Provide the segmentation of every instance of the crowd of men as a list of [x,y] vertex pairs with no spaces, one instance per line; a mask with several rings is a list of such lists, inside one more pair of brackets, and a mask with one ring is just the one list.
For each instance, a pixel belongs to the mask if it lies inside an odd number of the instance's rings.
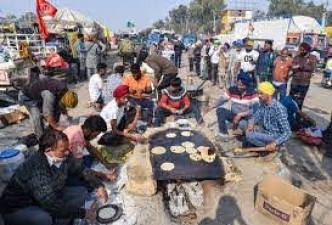
[[[29,224],[34,225],[46,225],[59,224],[64,219],[67,223],[75,218],[83,218],[92,219],[96,218],[95,209],[83,209],[84,198],[94,188],[100,201],[107,202],[108,195],[101,180],[113,181],[116,177],[113,171],[104,174],[90,169],[92,161],[100,162],[110,169],[114,168],[89,141],[98,138],[99,145],[116,146],[121,145],[125,140],[136,143],[145,141],[141,134],[142,130],[139,126],[143,120],[147,126],[162,126],[166,118],[172,115],[176,118],[182,118],[192,114],[200,126],[205,124],[199,107],[192,101],[178,75],[182,54],[178,54],[177,59],[173,61],[159,54],[142,49],[136,56],[136,62],[130,63],[130,72],[125,77],[125,64],[114,64],[113,73],[107,76],[107,65],[98,58],[101,49],[95,41],[84,41],[81,35],[77,43],[77,55],[82,69],[86,70],[89,81],[88,89],[91,105],[100,114],[88,117],[83,124],[65,127],[59,122],[60,114],[67,115],[67,109],[76,107],[79,99],[76,93],[68,89],[65,83],[49,77],[36,79],[24,87],[20,95],[20,102],[28,108],[36,135],[39,139],[39,151],[27,159],[11,179],[0,199],[0,211],[7,225]],[[208,108],[206,112],[216,108],[216,114],[221,141],[225,141],[232,134],[245,136],[245,145],[265,147],[266,152],[276,152],[290,137],[292,132],[305,127],[315,126],[314,121],[301,111],[316,65],[316,57],[310,54],[310,45],[302,43],[299,48],[299,53],[293,58],[285,48],[280,52],[275,52],[271,41],[266,41],[261,50],[255,50],[253,41],[247,40],[243,43],[239,41],[229,44],[211,40],[207,40],[190,45],[188,51],[189,71],[195,70],[202,79],[209,79],[213,84],[226,89],[224,95],[212,106]],[[132,49],[122,46],[119,50],[126,61],[133,59]],[[287,83],[292,76],[290,94],[287,96]],[[224,104],[231,101],[231,108],[226,108]]]

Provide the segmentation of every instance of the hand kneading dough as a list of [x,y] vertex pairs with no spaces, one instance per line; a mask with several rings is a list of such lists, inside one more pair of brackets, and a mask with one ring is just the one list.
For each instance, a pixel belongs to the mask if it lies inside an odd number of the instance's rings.
[[161,169],[164,171],[170,171],[174,169],[174,164],[172,163],[166,162],[161,165]]
[[176,134],[174,133],[167,133],[166,136],[168,138],[175,138],[176,136]]
[[188,142],[183,142],[181,145],[186,148],[194,148],[195,146],[195,144],[191,142],[187,141]]
[[180,146],[171,146],[170,149],[171,152],[176,153],[182,153],[186,151],[184,147]]
[[165,153],[166,151],[166,149],[164,147],[160,146],[156,147],[155,147],[150,151],[154,154],[157,155],[161,155]]

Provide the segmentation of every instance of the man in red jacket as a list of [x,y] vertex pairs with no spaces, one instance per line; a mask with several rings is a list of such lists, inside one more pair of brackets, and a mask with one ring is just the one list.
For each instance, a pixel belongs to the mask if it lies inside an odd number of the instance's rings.
[[200,111],[197,106],[191,104],[189,97],[187,96],[186,89],[181,86],[181,78],[173,78],[170,83],[170,87],[163,90],[162,96],[157,108],[156,107],[154,126],[159,126],[163,123],[165,118],[172,115],[177,115],[181,116],[186,114],[193,113],[195,117],[198,124],[202,124],[204,122],[202,117]]

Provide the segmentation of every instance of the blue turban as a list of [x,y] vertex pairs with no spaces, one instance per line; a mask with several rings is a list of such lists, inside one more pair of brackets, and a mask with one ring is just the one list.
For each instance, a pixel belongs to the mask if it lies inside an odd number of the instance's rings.
[[242,84],[246,86],[249,86],[251,84],[252,80],[248,73],[242,71],[238,74],[237,79],[237,80],[241,80]]

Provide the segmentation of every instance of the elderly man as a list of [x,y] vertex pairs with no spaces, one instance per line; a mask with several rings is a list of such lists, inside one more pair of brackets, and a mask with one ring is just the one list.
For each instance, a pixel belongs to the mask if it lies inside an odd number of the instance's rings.
[[[247,128],[248,121],[257,109],[259,104],[258,94],[251,86],[251,79],[247,73],[241,72],[237,77],[237,85],[233,86],[226,90],[225,95],[218,100],[214,107],[208,108],[207,112],[214,108],[218,108],[217,111],[218,122],[220,135],[222,137],[228,137],[229,133],[227,127],[226,122],[229,121],[233,123],[233,130],[240,128],[244,133]],[[223,107],[219,107],[231,100],[231,111]]]
[[[293,77],[291,83],[291,85],[290,94],[297,103],[299,107],[300,111],[301,110],[307,93],[309,89],[311,79],[316,68],[316,64],[317,62],[316,57],[310,54],[311,47],[310,45],[306,43],[302,43],[299,47],[299,54],[294,58],[293,63],[292,70],[293,68]],[[300,95],[295,97],[295,93],[300,93]]]
[[157,108],[155,112],[155,117],[154,126],[161,126],[163,123],[165,118],[172,115],[176,115],[180,116],[188,114],[193,113],[195,117],[198,124],[203,124],[204,122],[198,107],[197,107],[191,103],[189,97],[188,97],[185,89],[181,85],[181,78],[174,78],[171,82],[170,87],[164,90],[161,99]]
[[97,191],[97,196],[104,204],[108,199],[108,195],[102,183],[79,164],[75,163],[68,150],[69,144],[67,136],[60,131],[50,129],[45,132],[40,139],[39,144],[39,150],[21,165],[16,171],[3,192],[0,201],[0,210],[6,225],[17,225],[21,224],[38,225],[55,225],[59,219],[71,220],[77,218],[94,219],[96,213],[94,209],[86,209],[82,208],[88,193],[87,187],[79,186],[66,186],[67,181],[69,176],[75,176],[83,179],[89,184],[90,188],[95,188]]
[[19,101],[27,107],[29,111],[30,116],[30,120],[32,121],[35,133],[38,138],[43,134],[44,126],[43,119],[54,129],[61,131],[65,129],[63,126],[58,123],[60,118],[61,114],[67,115],[67,108],[73,108],[77,106],[78,102],[78,98],[76,93],[67,89],[66,84],[58,80],[50,78],[44,78],[42,79],[37,79],[31,83],[23,87],[22,91],[19,96]]
[[[260,99],[261,104],[259,108],[253,116],[249,123],[247,130],[246,137],[247,141],[251,144],[258,147],[265,147],[266,151],[272,152],[277,150],[277,147],[284,143],[290,138],[291,134],[291,129],[289,123],[287,119],[287,112],[284,106],[280,102],[276,101],[273,97],[275,90],[274,86],[268,82],[263,82],[258,85],[259,101]],[[255,129],[255,125],[257,125],[259,129]]]

